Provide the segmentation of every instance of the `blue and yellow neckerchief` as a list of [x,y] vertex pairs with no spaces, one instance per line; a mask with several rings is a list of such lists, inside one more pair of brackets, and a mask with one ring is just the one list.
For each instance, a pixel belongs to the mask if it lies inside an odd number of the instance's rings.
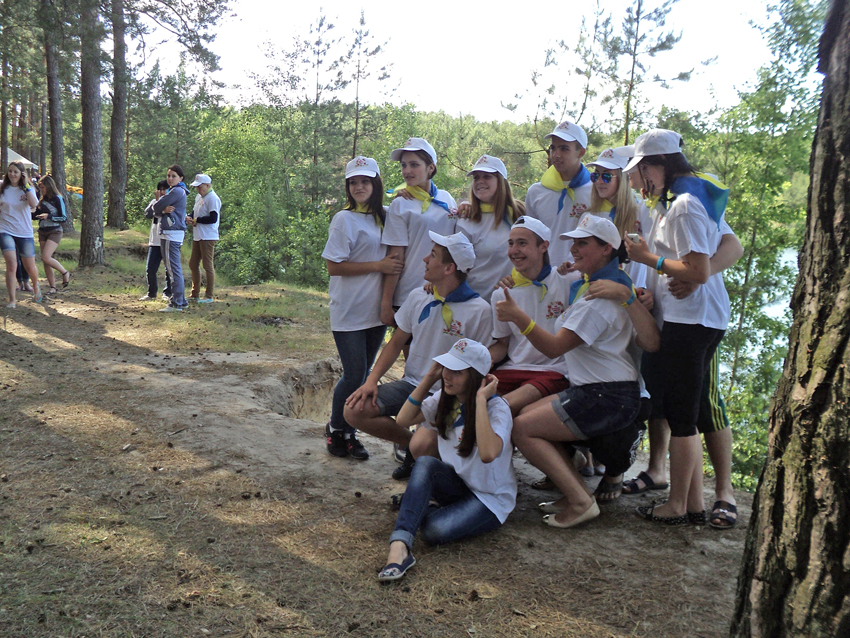
[[598,270],[591,276],[583,275],[583,279],[572,283],[570,288],[569,301],[569,306],[582,297],[589,287],[590,283],[597,280],[610,280],[628,287],[635,293],[635,290],[631,279],[627,273],[620,268],[618,259],[613,259],[607,264]]
[[572,200],[575,201],[575,193],[574,189],[584,185],[590,182],[590,173],[584,165],[581,165],[580,170],[566,186],[555,166],[550,166],[541,178],[541,184],[546,188],[556,192],[560,191],[561,193],[558,204],[557,214],[559,215],[563,207],[566,196],[569,195]]
[[451,308],[449,304],[454,303],[460,303],[481,296],[470,288],[467,282],[463,282],[457,288],[444,298],[441,297],[435,288],[433,293],[435,300],[428,303],[423,309],[418,319],[418,323],[425,321],[430,315],[431,309],[441,304],[441,314],[447,328],[451,327],[453,315]]
[[433,181],[430,181],[429,193],[417,186],[410,186],[403,184],[397,187],[391,191],[390,195],[396,195],[400,190],[405,189],[416,199],[422,202],[421,212],[424,213],[432,203],[442,208],[450,213],[451,211],[448,203],[436,199],[438,190]]
[[672,184],[670,189],[671,193],[676,195],[689,194],[697,198],[706,210],[709,216],[719,227],[728,201],[729,189],[712,175],[697,172],[695,176],[685,176],[677,178]]
[[523,275],[515,268],[513,268],[511,275],[514,282],[514,287],[523,287],[533,285],[540,288],[540,296],[539,301],[542,301],[548,292],[548,286],[543,281],[550,275],[552,268],[549,264],[543,266],[542,270],[535,279],[529,279]]

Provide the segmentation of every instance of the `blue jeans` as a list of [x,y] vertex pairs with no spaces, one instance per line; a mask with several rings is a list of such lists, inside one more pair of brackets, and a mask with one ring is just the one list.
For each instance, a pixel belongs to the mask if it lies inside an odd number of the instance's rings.
[[185,297],[185,284],[182,271],[182,266],[180,254],[182,243],[169,240],[161,236],[161,250],[167,273],[170,278],[171,286],[171,301],[169,305],[182,308],[188,307],[188,303]]
[[[417,531],[421,528],[423,537],[428,543],[437,545],[482,534],[500,527],[502,523],[472,492],[451,466],[433,456],[422,456],[417,458],[402,500],[395,528],[390,537],[390,542],[400,540],[411,549]],[[439,507],[428,507],[431,498],[439,502]]]
[[[148,287],[148,296],[154,298],[156,297],[158,289],[157,273],[162,261],[162,252],[160,246],[149,246],[146,264],[146,275]],[[171,292],[170,278],[167,269],[165,269],[165,287],[163,291],[165,295],[170,296]]]
[[366,329],[348,332],[334,331],[333,334],[344,372],[335,387],[332,400],[332,410],[330,422],[332,430],[343,430],[346,434],[355,432],[354,428],[344,421],[343,415],[345,400],[364,383],[372,367],[386,331],[386,326],[382,325]]

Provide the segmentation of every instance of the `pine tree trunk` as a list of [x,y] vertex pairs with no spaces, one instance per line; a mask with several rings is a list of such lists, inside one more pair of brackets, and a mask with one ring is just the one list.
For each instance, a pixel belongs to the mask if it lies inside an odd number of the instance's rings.
[[83,0],[81,8],[80,22],[81,28],[81,82],[83,195],[79,265],[90,266],[104,263],[103,254],[103,169],[100,106],[100,85],[101,73],[99,57],[99,48],[101,31],[98,19],[98,4],[96,0]]
[[8,165],[8,154],[7,150],[9,141],[8,138],[8,65],[5,47],[0,47],[3,51],[0,51],[0,76],[2,76],[2,81],[0,84],[0,164],[3,168],[3,173]]
[[800,272],[792,301],[793,321],[785,367],[771,411],[768,458],[753,505],[731,634],[736,637],[850,637],[850,518],[850,294],[850,164],[845,160],[850,154],[850,7],[846,0],[832,0],[820,46],[820,71],[826,75],[811,163],[806,241],[800,256]]
[[112,107],[110,141],[111,181],[110,179],[107,218],[107,226],[120,229],[126,228],[125,196],[126,192],[127,170],[125,151],[126,109],[128,87],[127,80],[124,5],[124,0],[112,0],[111,9],[111,18],[113,34],[113,76]]
[[42,95],[40,121],[40,139],[39,160],[40,172],[42,175],[46,174],[47,150],[47,129],[48,125],[47,104]]
[[[53,42],[55,11],[52,0],[41,0],[43,30],[45,34],[45,57],[50,133],[51,174],[59,190],[68,202],[69,197],[66,188],[65,165],[64,161],[63,124],[61,106],[61,89],[59,80],[58,61],[55,46]],[[67,234],[74,231],[73,208],[66,205],[67,219],[63,226],[63,232]]]

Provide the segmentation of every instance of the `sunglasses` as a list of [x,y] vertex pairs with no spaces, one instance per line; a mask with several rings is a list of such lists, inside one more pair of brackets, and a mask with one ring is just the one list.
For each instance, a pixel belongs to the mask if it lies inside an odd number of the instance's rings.
[[607,184],[611,183],[614,176],[613,173],[607,172],[600,173],[596,172],[590,174],[590,178],[593,183],[597,182],[601,178],[603,183]]

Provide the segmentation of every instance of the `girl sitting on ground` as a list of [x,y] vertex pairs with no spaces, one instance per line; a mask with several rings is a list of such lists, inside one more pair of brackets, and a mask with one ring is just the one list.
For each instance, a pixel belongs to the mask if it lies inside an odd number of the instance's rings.
[[[412,437],[411,448],[422,451],[413,467],[406,491],[401,499],[395,529],[390,537],[390,548],[386,565],[377,576],[381,582],[399,580],[416,562],[411,550],[416,533],[420,528],[426,541],[433,544],[442,544],[482,534],[501,526],[515,506],[517,486],[513,468],[511,438],[512,420],[509,405],[496,395],[497,379],[489,373],[491,358],[486,346],[469,339],[461,339],[446,353],[434,358],[434,364],[421,382],[413,391],[397,416],[399,425],[408,426],[424,422]],[[443,388],[426,399],[431,386],[441,379]],[[438,507],[428,506],[433,499]]]

